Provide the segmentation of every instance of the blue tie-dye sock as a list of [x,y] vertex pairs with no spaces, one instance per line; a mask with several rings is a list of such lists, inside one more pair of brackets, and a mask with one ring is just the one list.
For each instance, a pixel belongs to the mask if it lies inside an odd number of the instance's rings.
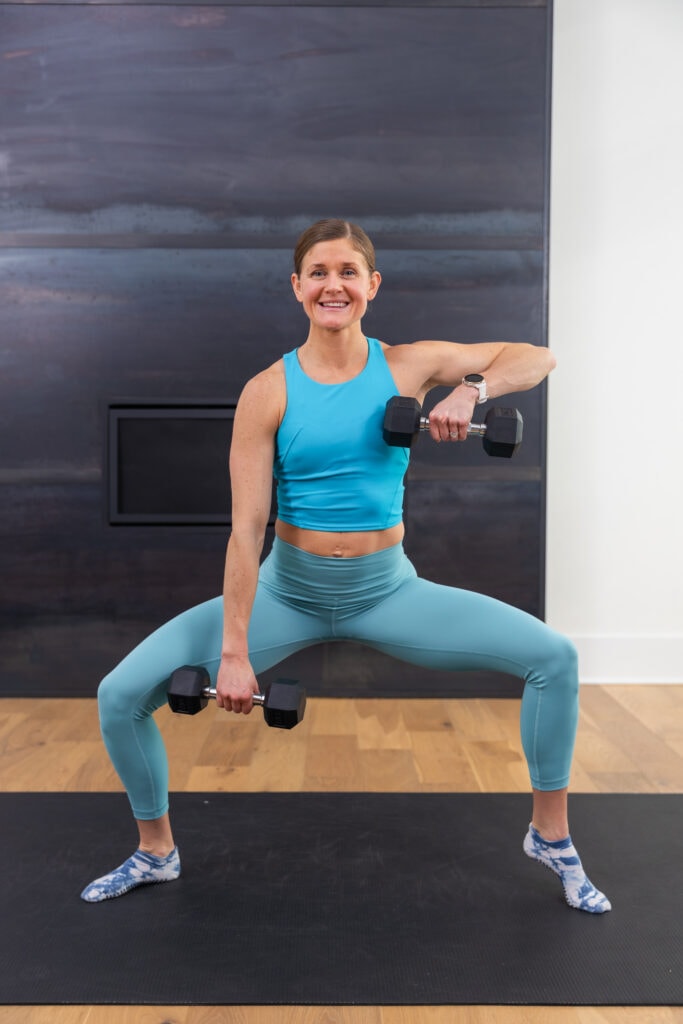
[[90,883],[81,894],[81,898],[89,902],[97,902],[120,896],[138,886],[174,880],[180,876],[180,861],[177,847],[168,856],[163,858],[138,850],[120,866],[108,874]]
[[523,847],[526,854],[553,870],[561,879],[567,903],[572,907],[592,913],[603,913],[612,909],[608,898],[592,884],[585,873],[578,854],[570,837],[557,841],[546,841],[531,824],[524,840]]

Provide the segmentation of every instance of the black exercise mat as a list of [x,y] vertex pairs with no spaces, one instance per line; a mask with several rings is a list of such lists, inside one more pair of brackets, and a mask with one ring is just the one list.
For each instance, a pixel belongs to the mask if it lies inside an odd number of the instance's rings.
[[615,909],[598,917],[567,908],[555,875],[525,857],[520,848],[529,813],[529,798],[516,794],[182,794],[173,796],[173,815],[185,872],[179,882],[146,887],[113,901],[90,906],[78,898],[83,885],[127,857],[132,827],[125,797],[117,794],[2,794],[0,1001],[7,1004],[557,1004],[676,1005],[683,1002],[682,795],[576,795],[571,799],[572,833],[593,881],[608,893]]

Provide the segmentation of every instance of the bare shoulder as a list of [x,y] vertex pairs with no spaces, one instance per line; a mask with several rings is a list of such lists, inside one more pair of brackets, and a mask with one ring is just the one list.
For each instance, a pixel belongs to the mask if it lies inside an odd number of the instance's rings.
[[276,389],[280,386],[284,386],[285,379],[284,364],[282,357],[249,379],[245,385],[245,389],[266,391],[270,389]]
[[445,352],[457,352],[468,347],[460,343],[441,340],[416,340],[409,343],[391,345],[381,342],[387,358],[398,362],[431,363],[443,358]]
[[280,359],[248,380],[244,386],[238,402],[236,417],[242,420],[255,416],[263,423],[276,428],[281,421],[286,404],[286,386],[283,360]]
[[418,340],[407,344],[383,345],[386,358],[400,392],[404,394],[421,394],[433,382],[444,362],[460,364],[461,352],[465,347],[455,343],[439,341]]
[[393,344],[389,344],[385,342],[380,342],[386,359],[392,368],[415,363],[418,342]]

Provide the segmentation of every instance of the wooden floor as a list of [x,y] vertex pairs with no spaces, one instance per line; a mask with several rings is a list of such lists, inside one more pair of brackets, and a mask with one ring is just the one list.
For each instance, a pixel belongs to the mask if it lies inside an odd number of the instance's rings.
[[[350,700],[310,699],[303,724],[290,732],[265,728],[258,710],[248,719],[225,715],[213,707],[192,719],[162,710],[157,716],[171,755],[171,789],[178,791],[291,791],[528,792],[528,779],[519,741],[518,700]],[[19,1007],[0,1007],[0,1024],[327,1024],[683,1024],[683,1009],[679,1007],[197,1007]],[[683,686],[610,686],[584,686],[572,786],[574,792],[627,792],[674,793],[683,792]],[[94,700],[0,700],[0,791],[115,791],[121,789],[101,745]]]

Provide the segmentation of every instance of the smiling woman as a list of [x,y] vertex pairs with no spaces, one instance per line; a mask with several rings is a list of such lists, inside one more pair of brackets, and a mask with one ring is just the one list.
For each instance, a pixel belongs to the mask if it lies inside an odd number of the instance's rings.
[[[312,226],[302,237],[295,253],[295,272],[292,276],[292,285],[297,299],[301,302],[313,328],[317,327],[326,331],[340,331],[361,319],[379,289],[381,277],[375,266],[374,248],[370,240],[361,229],[346,222],[332,219]],[[302,351],[299,357],[305,362],[310,356]]]
[[[382,278],[377,270],[371,271],[362,254],[358,253],[349,238],[317,242],[304,256],[300,273],[291,275],[294,292],[310,321],[309,341],[299,350],[299,359],[321,383],[334,383],[334,379],[322,379],[315,374],[335,377],[335,366],[330,364],[329,355],[322,358],[312,338],[316,331],[333,334],[347,331],[360,321],[379,288]],[[340,382],[348,378],[349,373],[354,376],[354,363],[358,364],[359,373],[367,357],[364,339],[357,339],[360,343],[355,345],[350,353],[340,346],[336,362]]]
[[[372,244],[361,228],[341,220],[326,220],[309,227],[297,245],[292,287],[309,321],[306,340],[246,383],[236,409],[230,459],[233,511],[225,568],[223,595],[185,612],[147,638],[101,684],[99,694],[102,731],[110,756],[126,787],[140,833],[140,849],[119,868],[88,886],[82,897],[92,902],[120,895],[137,885],[174,879],[181,870],[168,815],[168,772],[164,746],[151,715],[166,702],[168,677],[181,664],[203,667],[215,683],[218,707],[249,715],[259,690],[256,675],[308,646],[335,640],[355,641],[412,664],[434,669],[504,671],[525,680],[520,730],[533,790],[533,818],[523,846],[527,854],[559,874],[568,904],[594,914],[610,910],[609,900],[587,879],[568,832],[567,791],[578,712],[577,654],[570,642],[532,615],[489,597],[421,579],[403,551],[403,483],[410,449],[385,443],[382,426],[386,402],[396,394],[422,400],[433,387],[444,384],[452,390],[429,414],[429,430],[434,441],[465,441],[475,405],[491,397],[527,390],[541,382],[554,366],[553,357],[540,345],[503,343],[463,344],[432,340],[394,345],[364,335],[360,322],[381,283]],[[270,508],[272,476],[277,478],[278,515],[272,551],[260,565]]]

